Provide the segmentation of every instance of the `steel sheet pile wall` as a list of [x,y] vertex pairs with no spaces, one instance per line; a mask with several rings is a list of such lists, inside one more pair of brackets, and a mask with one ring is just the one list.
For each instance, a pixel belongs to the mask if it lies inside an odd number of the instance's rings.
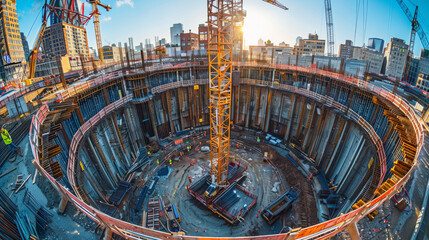
[[[413,171],[423,144],[423,130],[415,113],[408,103],[401,98],[371,84],[358,79],[317,69],[284,65],[275,65],[276,69],[308,73],[331,78],[354,86],[359,89],[367,91],[392,103],[403,112],[412,123],[417,141],[417,150],[413,167],[409,172],[392,187],[381,195],[357,209],[337,218],[309,227],[292,232],[282,234],[265,236],[243,237],[238,239],[287,239],[291,237],[299,239],[327,238],[341,231],[349,224],[353,224],[375,209],[401,189],[410,177]],[[42,168],[43,174],[47,176],[51,183],[78,208],[95,221],[106,226],[114,232],[130,239],[144,239],[149,238],[176,239],[176,237],[164,232],[155,231],[110,217],[85,203],[50,176]],[[266,81],[261,81],[249,79],[242,79],[243,83],[269,86],[300,94],[331,106],[344,113],[360,125],[368,134],[377,149],[381,167],[381,176],[385,175],[387,170],[386,163],[386,158],[382,141],[377,133],[367,120],[352,109],[346,110],[345,104],[335,101],[331,97],[322,95],[306,89],[284,84],[276,84],[267,77]],[[74,159],[79,141],[87,130],[97,122],[107,113],[121,106],[132,99],[128,96],[105,108],[89,120],[76,132],[70,149],[68,175],[73,176],[73,169]],[[30,141],[34,156],[39,165],[37,149],[39,146],[40,126],[44,121],[49,110],[46,103],[33,118],[30,134]],[[109,81],[123,74],[113,73],[87,82],[57,94],[58,100],[61,101],[92,87]],[[172,88],[196,84],[192,82],[179,81],[158,86],[152,88],[152,93],[158,93]],[[183,239],[207,239],[204,237],[183,236]],[[204,84],[205,80],[197,80]],[[252,65],[246,63],[247,67]],[[72,186],[76,183],[71,182]]]

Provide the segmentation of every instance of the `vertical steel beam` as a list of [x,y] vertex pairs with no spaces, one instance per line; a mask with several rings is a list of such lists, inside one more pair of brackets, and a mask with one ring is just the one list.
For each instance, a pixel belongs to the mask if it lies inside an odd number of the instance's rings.
[[123,153],[124,154],[126,159],[128,160],[127,156],[127,152],[124,143],[123,138],[118,125],[117,122],[117,120],[116,113],[113,113],[111,117],[111,122],[112,120],[113,124],[115,127],[114,129],[116,134],[118,137],[119,138]]
[[307,121],[304,133],[304,140],[302,146],[303,150],[305,148],[306,142],[307,142],[310,129],[313,122],[313,117],[316,110],[316,106],[315,102],[312,102],[312,103],[309,116],[307,120]]
[[[256,87],[254,87],[256,99],[255,111],[256,109],[255,121],[254,125],[257,126],[259,125],[259,121],[260,107],[260,103],[262,88],[254,86]],[[252,117],[251,115],[250,117]]]
[[263,128],[265,132],[268,132],[269,123],[271,112],[271,102],[273,91],[271,88],[267,88],[268,92],[267,102],[265,116],[264,128]]
[[192,88],[194,87],[189,87],[187,88],[188,92],[188,100],[187,98],[188,102],[189,119],[189,120],[191,128],[195,126],[194,123],[194,118],[192,102],[193,102],[192,100],[193,96],[192,98],[193,93]]
[[148,103],[149,111],[152,124],[153,129],[156,139],[156,141],[159,141],[159,137],[156,125],[153,106],[153,100],[149,100]]
[[319,136],[320,128],[324,119],[327,114],[325,112],[325,108],[323,104],[321,111],[321,113],[319,117],[319,121],[318,121],[315,133],[311,146],[309,153],[310,158],[312,155],[313,150],[316,142],[316,139],[320,137]]
[[249,84],[247,88],[247,101],[246,108],[247,106],[247,111],[245,111],[245,117],[244,119],[245,123],[245,127],[247,128],[249,127],[250,117],[252,116],[249,116],[250,108],[250,101],[252,88],[250,84]]
[[307,104],[305,100],[305,98],[302,98],[301,108],[300,111],[300,115],[298,123],[298,126],[296,131],[295,138],[297,138],[298,139],[301,132],[302,125],[303,119],[305,115],[305,109]]
[[107,87],[103,87],[103,93],[106,103],[107,106],[108,104],[109,106],[110,102],[106,88]]
[[291,96],[291,104],[289,108],[288,124],[284,139],[286,141],[288,141],[290,132],[291,126],[293,122],[293,113],[295,108],[296,100],[296,94],[293,93]]
[[172,118],[172,114],[171,97],[170,90],[167,90],[166,93],[167,109],[168,119],[169,117],[170,131],[172,135],[175,131],[175,130]]
[[184,101],[183,88],[178,88],[177,91],[178,101],[179,109],[178,114],[179,112],[179,117],[182,131],[184,128],[185,130],[185,126],[183,118],[182,110]]

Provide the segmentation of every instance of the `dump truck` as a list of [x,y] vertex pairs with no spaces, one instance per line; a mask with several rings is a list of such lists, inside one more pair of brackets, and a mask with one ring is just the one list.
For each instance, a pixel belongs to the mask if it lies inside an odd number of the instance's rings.
[[278,198],[273,202],[268,205],[262,212],[261,214],[265,220],[267,220],[270,225],[275,222],[280,215],[280,213],[286,210],[288,210],[292,207],[292,203],[299,197],[301,190],[297,188],[291,187],[288,192],[285,193]]

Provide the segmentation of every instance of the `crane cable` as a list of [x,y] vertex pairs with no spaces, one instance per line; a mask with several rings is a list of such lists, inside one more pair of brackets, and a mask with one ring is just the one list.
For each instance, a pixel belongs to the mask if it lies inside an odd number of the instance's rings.
[[41,8],[41,9],[36,17],[33,22],[30,29],[29,30],[27,34],[27,37],[29,37],[36,22],[40,15],[43,11],[43,8]]
[[362,33],[363,39],[363,45],[365,42],[367,28],[368,14],[368,12],[369,0],[366,0],[366,4],[365,1],[365,0],[362,1],[363,5],[363,35]]
[[354,41],[352,42],[356,42],[356,38],[357,30],[359,15],[360,1],[361,0],[356,0],[356,15],[355,26],[354,37]]

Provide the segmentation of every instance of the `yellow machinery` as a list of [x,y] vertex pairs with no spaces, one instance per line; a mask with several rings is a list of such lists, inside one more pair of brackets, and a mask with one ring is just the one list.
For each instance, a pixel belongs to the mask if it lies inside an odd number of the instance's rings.
[[99,0],[88,0],[88,1],[92,6],[92,11],[93,11],[90,16],[91,18],[93,15],[93,20],[95,33],[96,37],[96,42],[99,55],[99,58],[102,62],[103,58],[102,42],[100,28],[99,15],[101,15],[98,9],[98,6],[102,7],[107,11],[111,10],[111,6],[102,4]]
[[[208,38],[209,82],[209,102],[210,124],[211,167],[210,173],[211,177],[211,184],[205,193],[206,196],[210,197],[216,194],[219,187],[224,187],[229,185],[228,180],[229,153],[230,139],[231,109],[232,66],[233,54],[234,13],[242,9],[236,9],[235,3],[242,8],[242,1],[234,0],[208,0],[207,4],[208,22]],[[275,0],[263,0],[285,10],[288,9]]]

